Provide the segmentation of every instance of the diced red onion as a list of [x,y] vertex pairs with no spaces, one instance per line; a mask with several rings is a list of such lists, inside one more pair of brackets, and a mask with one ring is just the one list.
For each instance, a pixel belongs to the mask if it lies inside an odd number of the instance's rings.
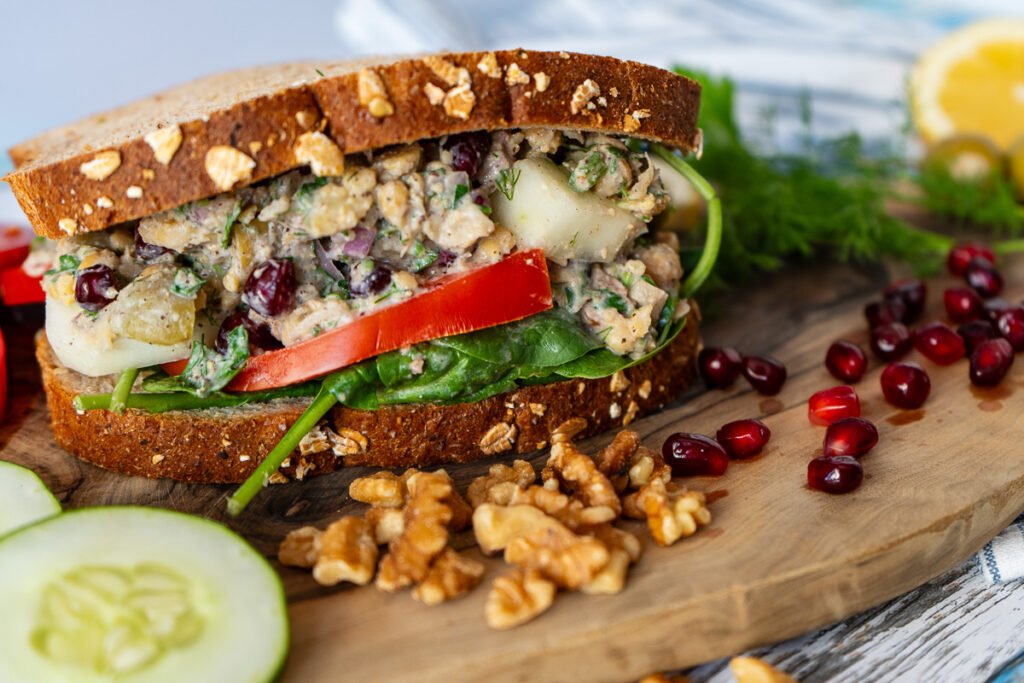
[[328,276],[337,281],[344,279],[343,275],[325,250],[321,240],[314,240],[313,245],[316,258],[318,264]]
[[341,250],[344,254],[358,258],[364,258],[369,254],[376,237],[376,230],[360,227],[356,227],[353,231],[353,235],[352,239],[345,243]]

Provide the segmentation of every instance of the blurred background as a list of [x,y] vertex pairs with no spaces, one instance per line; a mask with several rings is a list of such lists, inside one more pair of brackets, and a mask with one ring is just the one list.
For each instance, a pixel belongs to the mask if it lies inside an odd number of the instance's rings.
[[[921,50],[947,31],[983,15],[1024,15],[1024,3],[1008,0],[666,0],[651,3],[632,0],[518,0],[511,2],[436,0],[307,0],[293,3],[265,0],[176,0],[172,3],[111,0],[45,2],[4,2],[0,11],[0,37],[9,57],[0,76],[0,149],[44,130],[204,74],[252,64],[307,58],[338,59],[356,55],[508,47],[573,50],[625,57],[663,66],[680,64],[734,77],[738,87],[738,116],[742,129],[754,137],[768,112],[774,119],[774,140],[784,147],[800,128],[801,93],[809,93],[815,135],[857,130],[868,140],[884,138],[906,126],[905,85],[908,69]],[[22,218],[5,185],[0,191],[0,221]],[[0,156],[0,173],[11,169],[5,153]]]

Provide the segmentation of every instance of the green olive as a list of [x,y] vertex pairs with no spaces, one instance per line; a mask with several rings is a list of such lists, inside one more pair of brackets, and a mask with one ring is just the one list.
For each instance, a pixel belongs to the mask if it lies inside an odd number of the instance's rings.
[[928,148],[923,164],[923,168],[942,168],[948,171],[952,177],[958,180],[973,181],[982,180],[1003,172],[1005,161],[1000,149],[990,140],[984,136],[971,134],[963,134],[949,137]]

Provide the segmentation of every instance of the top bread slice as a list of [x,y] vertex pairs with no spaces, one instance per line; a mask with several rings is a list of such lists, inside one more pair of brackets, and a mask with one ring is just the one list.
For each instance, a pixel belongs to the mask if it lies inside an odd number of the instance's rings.
[[323,132],[346,154],[469,130],[533,127],[609,132],[662,142],[689,152],[700,147],[697,119],[700,89],[696,82],[655,67],[608,57],[519,50],[336,62],[306,62],[244,69],[203,78],[142,100],[45,133],[9,150],[17,168],[5,177],[37,233],[53,239],[98,230],[263,180],[309,163],[309,153],[296,153],[296,145],[309,147],[310,133]]

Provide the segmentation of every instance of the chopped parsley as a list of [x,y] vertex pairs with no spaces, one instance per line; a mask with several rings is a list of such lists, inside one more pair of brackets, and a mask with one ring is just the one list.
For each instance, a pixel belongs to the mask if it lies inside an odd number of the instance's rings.
[[51,275],[64,272],[73,272],[77,270],[81,262],[81,260],[76,256],[72,254],[64,254],[59,257],[57,268],[46,271],[45,275]]
[[236,202],[228,215],[223,231],[221,239],[221,246],[226,248],[230,245],[233,228],[241,212],[241,202]]
[[426,246],[420,241],[416,241],[412,246],[409,253],[411,260],[408,268],[413,272],[420,272],[434,263],[439,258],[439,252]]
[[569,177],[569,184],[576,192],[583,192],[591,190],[601,177],[606,173],[608,169],[604,154],[598,150],[594,150],[585,156],[575,167]]
[[464,184],[457,184],[455,188],[452,203],[450,208],[455,210],[461,199],[467,195],[469,191],[469,187]]
[[170,288],[171,292],[176,295],[188,299],[194,299],[205,282],[196,272],[189,268],[185,267],[180,267],[176,272]]

